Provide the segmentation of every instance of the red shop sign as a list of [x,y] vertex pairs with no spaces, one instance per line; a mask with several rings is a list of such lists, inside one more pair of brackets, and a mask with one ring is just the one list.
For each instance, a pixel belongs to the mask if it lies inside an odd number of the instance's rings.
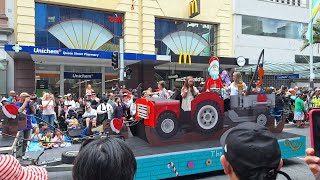
[[123,23],[123,19],[122,16],[108,16],[109,21],[113,23]]

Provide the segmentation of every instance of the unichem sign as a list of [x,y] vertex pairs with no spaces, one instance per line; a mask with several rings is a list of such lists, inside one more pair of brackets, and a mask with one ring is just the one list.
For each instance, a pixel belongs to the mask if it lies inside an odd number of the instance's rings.
[[33,51],[35,52],[33,53],[46,54],[53,54],[58,55],[61,51],[61,49],[57,50],[51,50],[47,48],[40,48],[34,47]]
[[200,0],[192,0],[189,4],[189,17],[192,18],[200,14]]

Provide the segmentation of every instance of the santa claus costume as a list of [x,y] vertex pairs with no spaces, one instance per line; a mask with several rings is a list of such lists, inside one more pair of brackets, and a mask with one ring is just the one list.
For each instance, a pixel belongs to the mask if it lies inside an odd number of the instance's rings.
[[209,63],[208,71],[210,76],[208,78],[206,81],[205,85],[205,89],[206,91],[210,91],[211,88],[216,88],[220,89],[223,88],[222,82],[221,78],[219,74],[219,59],[216,57],[214,56],[210,58]]

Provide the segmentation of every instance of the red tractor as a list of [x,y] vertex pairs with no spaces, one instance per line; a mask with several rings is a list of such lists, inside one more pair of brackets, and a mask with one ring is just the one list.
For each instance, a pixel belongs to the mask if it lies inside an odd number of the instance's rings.
[[[275,105],[275,93],[266,94],[264,93],[254,94],[249,91],[248,90],[246,95],[241,95],[231,96],[230,101],[230,110],[224,111],[224,101],[220,94],[220,90],[210,92],[204,92],[198,95],[195,99],[191,101],[191,112],[187,112],[190,117],[186,118],[189,122],[187,128],[181,124],[185,124],[184,119],[183,112],[181,108],[180,101],[176,100],[155,98],[141,98],[136,101],[136,121],[140,121],[137,126],[131,127],[131,131],[134,136],[138,136],[151,144],[155,144],[159,145],[159,143],[150,143],[150,141],[161,141],[167,144],[171,141],[177,142],[177,139],[182,139],[181,141],[185,142],[191,139],[190,141],[205,140],[212,138],[219,138],[226,129],[233,127],[240,123],[248,121],[259,123],[267,127],[273,132],[278,133],[282,131],[283,127],[283,123],[275,125],[275,119],[271,114],[271,110]],[[186,137],[187,133],[191,136]],[[249,86],[251,88],[252,81]]]

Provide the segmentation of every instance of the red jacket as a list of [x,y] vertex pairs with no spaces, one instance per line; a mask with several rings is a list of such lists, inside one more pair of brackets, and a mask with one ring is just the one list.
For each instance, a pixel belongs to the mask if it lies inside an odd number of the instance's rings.
[[213,88],[213,85],[216,84],[216,88],[221,88],[219,89],[223,88],[222,81],[220,76],[219,74],[219,78],[217,80],[213,80],[211,76],[210,75],[206,81],[205,86],[205,91],[210,90],[210,88]]

